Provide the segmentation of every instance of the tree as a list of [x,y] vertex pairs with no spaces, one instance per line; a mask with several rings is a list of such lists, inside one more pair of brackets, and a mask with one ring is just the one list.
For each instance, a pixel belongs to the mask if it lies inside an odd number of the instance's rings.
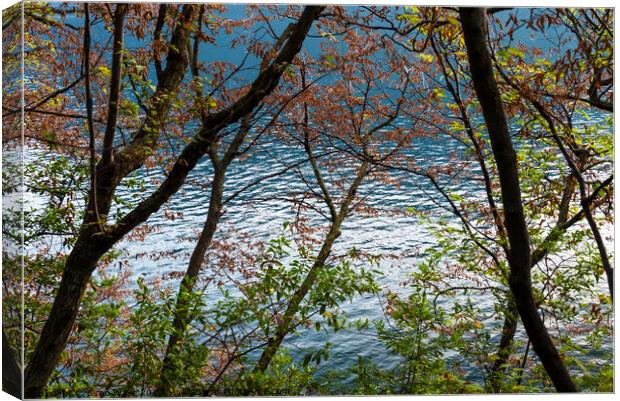
[[[189,32],[185,24],[193,19],[194,10],[193,6],[185,6],[179,23],[172,36],[170,43],[171,47],[166,68],[159,82],[143,127],[134,137],[131,144],[120,152],[114,153],[111,147],[116,129],[116,113],[118,106],[120,91],[118,84],[122,59],[122,54],[118,51],[122,47],[123,21],[125,17],[122,4],[116,16],[114,35],[114,45],[117,50],[114,54],[112,70],[116,73],[111,79],[109,120],[106,127],[103,154],[92,177],[93,189],[90,193],[86,213],[75,245],[67,260],[62,280],[53,306],[31,359],[25,370],[25,396],[35,398],[40,394],[64,346],[76,317],[82,292],[100,257],[109,250],[115,241],[113,236],[104,233],[101,219],[109,213],[115,189],[125,176],[140,166],[148,156],[145,145],[154,140],[153,135],[159,132],[160,119],[167,114],[173,95],[181,81],[188,62],[187,57],[180,49],[185,49],[189,39]],[[89,62],[88,32],[85,36],[85,64]],[[86,7],[85,14],[87,33],[89,24],[89,15]],[[91,116],[89,126],[93,125]]]
[[[223,196],[226,171],[231,162],[241,154],[240,149],[249,132],[252,118],[252,110],[243,116],[237,133],[229,144],[224,144],[223,156],[218,156],[220,144],[222,138],[214,136],[210,141],[207,153],[211,161],[214,173],[211,188],[208,212],[204,226],[193,251],[185,274],[181,282],[181,289],[178,295],[173,324],[173,331],[169,338],[162,370],[162,382],[156,393],[158,395],[170,395],[170,391],[175,374],[178,374],[178,369],[174,369],[173,357],[180,339],[186,329],[189,318],[185,299],[192,293],[194,284],[199,274],[206,253],[211,244],[220,218],[223,213]],[[275,54],[283,45],[290,46],[290,37],[298,24],[290,24],[277,39],[273,46],[271,53]],[[197,64],[198,56],[199,40],[195,38],[193,58],[194,64],[192,71],[195,79],[200,79]],[[317,18],[317,14],[305,14],[304,19],[298,22],[307,33],[313,18]],[[266,57],[263,61],[263,67],[259,74],[263,74],[268,67],[270,60]],[[209,126],[205,125],[207,116],[202,114],[203,129],[208,130]],[[277,64],[279,70],[287,65]],[[202,98],[202,93],[198,93],[198,98]],[[248,151],[247,147],[244,152]]]
[[[536,121],[528,108],[520,108],[520,99],[527,99],[531,91],[543,92],[541,75],[553,74],[545,68],[532,68],[532,62],[523,60],[521,49],[508,48],[501,42],[503,37],[511,35],[524,23],[515,21],[514,26],[503,26],[496,16],[488,18],[495,18],[496,26],[503,27],[504,31],[494,33],[490,47],[495,66],[500,71],[501,84],[506,80],[510,81],[509,73],[523,82],[532,83],[529,90],[523,90],[522,98],[509,96],[510,91],[519,90],[518,85],[510,85],[504,90],[508,92],[502,100],[508,103],[513,115],[521,114],[517,120],[519,127],[518,139],[525,138],[526,143],[518,145],[524,157],[519,157],[520,180],[526,180],[528,198],[539,196],[531,211],[529,232],[540,232],[534,225],[545,226],[548,216],[546,210],[550,210],[557,220],[540,239],[536,238],[531,263],[532,269],[549,256],[568,230],[584,219],[586,213],[582,210],[573,213],[571,209],[575,191],[575,179],[572,173],[563,175],[556,180],[558,188],[555,194],[539,182],[531,182],[528,164],[533,163],[531,168],[541,170],[553,160],[548,157],[539,161],[544,166],[536,166],[540,157],[528,150],[527,138],[535,135],[540,144],[548,142],[544,135],[534,133],[535,129],[528,127]],[[462,129],[473,154],[479,165],[479,174],[488,202],[482,206],[486,214],[482,219],[482,225],[477,225],[467,216],[475,210],[479,210],[478,205],[460,204],[449,199],[448,193],[439,189],[463,224],[472,240],[479,245],[483,254],[487,254],[494,260],[500,281],[507,281],[501,263],[509,251],[503,219],[498,213],[494,198],[494,166],[487,167],[484,152],[485,141],[472,122],[475,117],[469,117],[473,99],[469,95],[470,88],[459,79],[465,69],[462,64],[462,48],[453,38],[456,33],[451,24],[446,24],[436,30],[430,40],[434,55],[445,82],[442,88],[454,102],[453,106],[460,122],[451,124],[453,131],[447,135],[457,136]],[[496,359],[491,363],[491,387],[498,391],[501,383],[504,369],[510,355],[513,341],[517,328],[517,313],[513,301],[508,300],[502,334]],[[583,81],[571,81],[569,86],[562,87],[563,91],[570,90],[579,93]],[[592,204],[609,180],[605,180],[605,184],[599,187],[589,199],[589,208],[596,207]],[[547,94],[558,89],[553,82],[544,81]],[[555,102],[575,102],[565,97],[555,97]],[[485,227],[492,223],[494,230],[485,234]],[[539,54],[540,50],[533,48],[525,53]],[[500,238],[495,245],[489,238]],[[511,72],[506,72],[506,64],[510,64]],[[538,59],[541,64],[547,59]],[[525,205],[533,203],[526,200]],[[601,203],[600,197],[595,203]],[[521,77],[529,73],[527,78]],[[498,244],[500,249],[494,250]]]
[[[189,63],[188,48],[192,23],[196,16],[195,6],[183,6],[178,21],[170,39],[166,66],[158,78],[158,85],[150,100],[145,121],[128,145],[117,152],[110,148],[116,129],[115,111],[120,94],[117,81],[121,70],[122,54],[114,53],[112,70],[108,119],[103,152],[92,178],[96,190],[91,191],[83,224],[74,247],[67,260],[62,279],[55,301],[36,348],[26,369],[26,396],[35,397],[40,394],[60,354],[74,322],[82,293],[99,259],[117,242],[159,208],[183,183],[187,174],[206,151],[209,143],[222,128],[237,121],[245,114],[251,111],[276,86],[283,71],[282,66],[291,62],[297,53],[314,19],[318,17],[322,7],[308,7],[278,55],[269,66],[257,78],[247,93],[231,106],[206,117],[203,122],[204,128],[197,133],[194,139],[181,153],[166,179],[157,190],[112,226],[103,226],[110,210],[116,188],[126,176],[140,167],[156,148],[161,126],[169,110]],[[116,14],[114,37],[116,49],[122,48],[122,21],[125,17],[120,10]]]
[[[380,165],[402,157],[400,153],[418,133],[415,126],[408,130],[402,130],[396,123],[405,108],[414,123],[425,111],[408,101],[415,78],[404,72],[406,58],[400,56],[394,47],[385,43],[382,38],[371,30],[351,29],[342,38],[349,47],[343,55],[331,47],[319,62],[310,58],[300,66],[300,80],[304,91],[308,86],[307,77],[316,75],[325,68],[338,78],[331,84],[306,91],[298,104],[292,105],[287,115],[285,127],[294,127],[293,133],[284,133],[302,146],[309,160],[315,185],[308,187],[328,211],[322,215],[329,221],[328,229],[312,265],[300,286],[288,301],[285,312],[278,320],[277,326],[257,362],[255,372],[261,373],[265,372],[285,338],[298,324],[296,316],[300,305],[316,282],[322,270],[332,269],[328,261],[335,243],[340,235],[343,222],[360,204],[353,204],[365,179],[372,174],[377,181],[381,179]],[[344,178],[327,180],[323,168],[329,173],[338,172],[340,166],[352,166]],[[331,146],[338,152],[320,165],[315,154],[320,151],[327,152]],[[346,26],[348,18],[337,12],[334,24]],[[398,83],[392,81],[395,74],[399,74],[404,80]],[[331,104],[328,108],[322,104],[325,98],[331,99]],[[334,187],[340,189],[340,195],[334,195]],[[298,129],[301,134],[294,134]],[[354,59],[355,63],[347,62]]]
[[510,247],[508,258],[510,266],[510,287],[515,299],[517,309],[536,352],[557,389],[563,392],[573,392],[577,390],[538,313],[532,291],[530,267],[531,263],[530,243],[522,205],[516,159],[498,89],[493,74],[492,61],[487,48],[486,35],[486,18],[484,9],[462,8],[459,11],[475,89],[483,111],[500,177],[506,229]]

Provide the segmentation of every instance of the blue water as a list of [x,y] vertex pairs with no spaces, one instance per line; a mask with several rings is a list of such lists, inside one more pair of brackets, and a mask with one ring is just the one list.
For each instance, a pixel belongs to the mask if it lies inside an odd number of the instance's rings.
[[[381,263],[382,276],[378,281],[384,289],[405,295],[408,290],[402,283],[423,259],[426,250],[434,246],[436,240],[428,226],[416,216],[390,213],[394,211],[402,212],[410,208],[427,213],[434,221],[452,215],[446,210],[447,204],[425,178],[402,172],[393,172],[392,176],[400,178],[399,186],[384,184],[368,179],[360,186],[359,195],[365,198],[365,204],[383,211],[376,216],[353,214],[345,220],[332,254],[341,255],[354,247],[363,252],[381,255],[395,254],[402,256],[397,259],[386,257]],[[184,272],[196,238],[206,218],[209,197],[208,182],[211,172],[211,162],[205,157],[192,172],[183,188],[156,214],[149,219],[148,225],[155,230],[144,242],[125,241],[116,246],[127,253],[130,265],[135,275],[153,278],[168,272]],[[282,234],[283,223],[293,221],[297,212],[289,200],[293,194],[306,192],[307,188],[295,173],[289,172],[284,175],[266,180],[244,192],[226,206],[215,240],[222,239],[226,233],[241,234],[253,241],[267,241]],[[371,329],[361,332],[354,329],[316,333],[315,328],[303,329],[288,336],[285,344],[297,358],[302,358],[308,351],[320,349],[328,340],[332,345],[329,362],[319,370],[349,367],[356,363],[358,355],[370,358],[384,368],[392,368],[398,363],[399,357],[388,352]],[[225,191],[225,198],[241,188],[282,168],[282,163],[290,165],[304,159],[303,151],[265,138],[252,150],[247,159],[234,161],[228,170]],[[447,137],[424,137],[414,139],[406,155],[407,159],[414,159],[420,167],[457,163],[450,155],[462,153],[462,145]],[[352,302],[343,304],[341,308],[351,320],[367,318],[371,321],[385,319],[378,296],[368,295],[354,298]],[[499,328],[503,321],[493,316],[496,299],[492,294],[471,294],[476,305],[482,312],[481,321],[488,327]],[[483,183],[464,180],[450,183],[447,189],[470,198],[483,198]],[[466,297],[439,297],[439,306],[449,308],[456,303],[466,301]],[[472,365],[466,369],[470,380],[481,382],[484,374],[479,367]],[[220,290],[213,284],[205,295],[211,302],[220,299]],[[327,221],[317,213],[307,212],[313,224],[327,227]],[[133,255],[158,255],[161,250],[172,251],[171,255],[152,260],[147,257],[134,258]],[[164,210],[181,213],[183,217],[172,221],[164,217]],[[313,181],[312,169],[306,164],[300,167],[308,180]],[[118,193],[124,197],[132,196],[121,189]],[[467,169],[477,171],[476,163],[472,163]],[[607,227],[603,230],[609,236],[613,228]],[[450,224],[457,224],[455,217],[449,217]],[[601,283],[601,293],[606,293],[605,285]],[[453,353],[447,352],[446,358],[456,357]],[[211,272],[207,263],[204,274]],[[327,214],[325,205],[317,204]],[[158,171],[152,171],[148,174],[158,175]]]
[[[368,179],[360,186],[359,195],[365,198],[365,204],[385,211],[376,216],[353,214],[345,220],[332,254],[341,255],[354,247],[361,251],[379,255],[396,254],[402,256],[397,259],[387,257],[379,264],[383,274],[378,280],[383,289],[406,295],[408,288],[401,285],[424,258],[425,250],[433,247],[436,241],[429,228],[416,216],[391,213],[412,208],[425,212],[433,219],[451,216],[444,208],[446,204],[437,194],[426,179],[406,173],[396,172],[393,176],[400,176],[400,186],[387,185]],[[184,272],[196,239],[206,217],[209,198],[209,182],[212,171],[211,163],[205,156],[191,173],[185,185],[156,213],[146,223],[153,231],[142,241],[122,240],[115,248],[123,251],[121,258],[124,267],[132,271],[130,286],[139,277],[155,279],[171,272]],[[308,190],[295,173],[290,172],[285,175],[263,181],[229,202],[216,234],[216,240],[223,240],[226,235],[243,235],[253,242],[267,241],[281,235],[283,224],[294,220],[296,212],[288,200],[292,194]],[[323,347],[328,340],[331,344],[329,361],[321,366],[319,374],[335,369],[345,369],[354,365],[359,355],[370,358],[383,369],[395,368],[400,359],[387,351],[385,347],[376,337],[372,328],[361,332],[355,329],[344,329],[337,332],[301,328],[299,332],[289,335],[284,344],[298,360],[308,352]],[[254,148],[247,159],[234,161],[228,170],[225,191],[225,198],[258,178],[267,176],[282,168],[275,160],[289,164],[303,159],[302,151],[281,144],[274,146],[273,142],[266,138]],[[416,138],[406,157],[415,159],[423,166],[452,163],[450,151],[461,152],[460,145],[448,138]],[[372,295],[358,297],[340,306],[350,320],[366,318],[370,321],[385,319],[381,305],[386,300]],[[158,168],[149,171],[139,170],[137,175],[144,179],[146,190],[136,192],[120,186],[117,194],[124,198],[136,201],[148,195],[155,187],[149,178],[162,178]],[[490,294],[472,294],[475,304],[486,317],[481,319],[485,326],[499,328],[502,322],[493,317],[495,298]],[[466,182],[452,183],[450,190],[476,198],[483,196],[481,183]],[[481,382],[484,374],[479,367],[472,365],[466,369],[469,380]],[[217,286],[211,285],[204,294],[211,303],[222,298]],[[445,297],[439,298],[439,305],[448,308],[455,303],[465,301],[464,297],[455,298]],[[42,199],[26,193],[27,207],[43,207]],[[327,226],[327,221],[316,213],[306,213],[314,224]],[[313,177],[309,165],[303,164],[302,171],[310,181]],[[164,216],[170,212],[181,213],[182,217],[171,220]],[[40,152],[28,151],[26,159],[36,156]],[[208,262],[202,273],[208,276],[211,272]],[[458,357],[449,351],[444,356],[448,359]],[[604,231],[609,237],[612,228],[607,226]],[[178,282],[173,280],[169,283],[176,288]],[[601,285],[601,292],[606,293],[605,285]],[[349,374],[348,381],[354,380],[354,376]],[[456,224],[455,218],[450,218],[451,224]],[[233,288],[228,282],[224,287]]]

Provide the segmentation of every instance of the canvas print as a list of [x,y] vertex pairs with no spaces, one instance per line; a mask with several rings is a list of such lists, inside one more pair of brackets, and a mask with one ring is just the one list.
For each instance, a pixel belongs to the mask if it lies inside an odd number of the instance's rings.
[[614,8],[553,8],[389,5],[45,2],[27,1],[5,9],[2,14],[2,355],[2,390],[19,398],[62,398],[463,394],[573,392],[613,393],[614,191],[613,154],[614,60]]

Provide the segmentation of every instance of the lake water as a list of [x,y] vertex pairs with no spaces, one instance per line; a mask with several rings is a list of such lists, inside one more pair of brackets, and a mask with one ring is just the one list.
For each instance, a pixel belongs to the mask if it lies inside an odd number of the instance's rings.
[[[194,243],[180,239],[195,239],[206,219],[209,196],[208,190],[198,185],[185,185],[180,193],[176,194],[164,208],[150,218],[147,224],[158,231],[149,235],[144,242],[124,242],[117,247],[127,251],[134,274],[152,277],[171,271],[184,271]],[[385,214],[373,217],[353,215],[346,219],[332,253],[342,254],[353,248],[374,254],[408,254],[398,261],[387,259],[380,263],[384,276],[379,279],[381,285],[395,292],[404,291],[399,285],[415,267],[418,259],[411,255],[423,252],[425,248],[433,245],[433,237],[417,218],[407,215],[394,216]],[[233,229],[256,241],[267,241],[281,235],[283,224],[294,220],[296,212],[287,198],[293,193],[304,193],[308,189],[295,173],[290,173],[265,181],[253,187],[231,202],[226,209],[216,236],[221,238],[223,230]],[[305,350],[318,349],[328,340],[332,344],[329,362],[330,367],[348,367],[357,361],[358,355],[370,357],[385,368],[397,362],[397,358],[387,356],[384,347],[370,332],[361,333],[356,330],[343,330],[327,335],[310,328],[288,337],[285,343],[297,357],[304,358]],[[400,189],[368,180],[360,188],[359,195],[367,196],[366,204],[389,212],[395,210],[402,212],[410,207],[438,214],[444,214],[422,190],[431,190],[424,179],[403,176]],[[225,197],[256,180],[283,168],[272,160],[281,160],[290,165],[303,159],[302,153],[283,146],[270,148],[260,148],[248,159],[231,164],[227,176]],[[353,302],[344,304],[342,308],[350,319],[367,318],[371,320],[384,318],[377,296],[356,297]],[[434,163],[448,163],[445,140],[419,139],[418,152],[426,158],[432,155]],[[195,179],[207,182],[211,172],[211,163],[206,157],[193,171],[187,181]],[[136,259],[130,256],[140,254],[156,254],[163,250],[173,250],[174,255],[153,261],[145,257]],[[165,218],[163,209],[182,213],[184,217],[171,221]],[[206,295],[217,300],[221,293],[213,284]],[[309,217],[317,224],[327,225],[326,221],[315,213]],[[302,168],[308,180],[314,179],[308,165]],[[208,266],[203,274],[209,274]]]
[[[378,280],[384,290],[404,294],[408,287],[400,285],[423,259],[425,250],[434,246],[435,240],[428,227],[417,217],[406,213],[394,214],[412,207],[434,218],[451,215],[441,206],[445,204],[426,179],[403,173],[394,173],[401,178],[399,187],[366,180],[360,188],[359,193],[368,205],[384,211],[376,216],[354,214],[346,219],[332,253],[338,256],[353,248],[373,254],[395,254],[404,255],[399,259],[385,258],[381,263],[382,277]],[[123,241],[117,244],[133,273],[130,282],[133,286],[138,276],[153,279],[171,272],[184,272],[194,243],[206,217],[209,198],[208,184],[211,174],[211,163],[205,156],[191,173],[185,185],[161,210],[150,217],[147,224],[155,230],[142,241]],[[235,231],[254,241],[266,241],[281,236],[283,224],[294,220],[296,212],[289,201],[292,194],[308,190],[295,173],[289,172],[284,175],[266,180],[244,192],[228,204],[215,238],[222,239],[223,233]],[[298,333],[289,335],[284,344],[298,360],[308,352],[320,349],[328,340],[331,344],[329,361],[320,367],[319,375],[328,370],[344,370],[356,363],[359,355],[369,358],[385,369],[394,367],[399,361],[399,357],[388,352],[377,338],[372,328],[363,331],[344,329],[337,332],[301,328]],[[299,150],[266,141],[257,145],[247,159],[233,162],[228,171],[225,192],[225,197],[261,177],[267,176],[283,168],[274,159],[289,165],[304,159]],[[444,138],[416,138],[407,157],[416,159],[420,166],[451,163],[450,153],[461,150],[455,141]],[[366,318],[371,321],[385,319],[380,298],[370,295],[356,298],[340,306],[350,320]],[[475,304],[486,316],[481,322],[488,327],[500,328],[502,321],[492,317],[495,299],[491,294],[472,294]],[[154,189],[149,177],[161,177],[160,172],[155,169],[148,172],[140,169],[139,174],[147,183],[145,191],[136,194],[121,186],[117,194],[126,199],[142,198]],[[471,197],[483,196],[481,184],[465,181],[448,187],[451,191],[465,192]],[[484,375],[478,366],[464,365],[471,381],[482,383]],[[43,200],[26,193],[26,209],[43,207]],[[220,290],[212,284],[205,294],[211,303],[221,298]],[[462,300],[442,296],[438,305],[448,308],[453,304]],[[39,157],[47,158],[42,152],[29,149],[26,154],[27,162]],[[590,360],[603,357],[603,351],[610,351],[613,346],[611,341],[600,351],[592,352]],[[613,227],[607,226],[602,230],[612,250]],[[183,216],[173,221],[163,216],[167,211],[180,212]],[[313,224],[328,224],[314,212],[311,216]],[[304,164],[301,168],[308,179],[313,179],[309,166]],[[601,293],[608,293],[603,279],[600,284]],[[445,353],[446,359],[459,358],[451,353]],[[208,264],[202,274],[211,274]],[[7,207],[10,202],[6,197],[2,207]],[[7,161],[14,155],[10,152],[5,155]],[[170,252],[167,256],[158,256],[163,251]],[[348,381],[354,380],[354,374],[349,374]],[[172,281],[173,286],[178,287],[178,281]]]
[[[399,188],[367,180],[360,189],[359,194],[366,197],[366,204],[385,211],[377,216],[368,217],[354,214],[345,220],[341,234],[334,247],[333,254],[342,254],[353,248],[373,254],[395,254],[404,255],[399,260],[387,258],[380,263],[383,276],[378,280],[384,289],[399,293],[407,293],[407,288],[400,285],[423,259],[425,249],[434,246],[435,240],[428,227],[417,217],[405,214],[395,215],[391,211],[403,211],[411,207],[428,213],[434,218],[450,215],[439,205],[447,206],[426,179],[398,172],[401,179]],[[160,211],[149,219],[148,225],[157,230],[148,235],[144,242],[125,241],[117,247],[126,251],[135,276],[155,277],[173,271],[184,272],[196,238],[206,218],[209,197],[208,186],[187,184]],[[233,229],[256,241],[265,241],[280,236],[284,222],[293,221],[296,212],[288,200],[292,194],[307,191],[307,187],[296,174],[290,173],[265,181],[253,187],[231,202],[226,209],[215,239],[221,238],[223,232]],[[359,355],[370,358],[382,368],[392,368],[400,358],[388,353],[371,329],[361,332],[354,329],[328,333],[302,328],[298,333],[288,336],[285,342],[296,358],[302,358],[309,351],[319,349],[327,340],[332,344],[329,362],[325,366],[331,369],[351,367],[356,362]],[[304,158],[298,150],[266,143],[256,147],[251,156],[243,161],[235,161],[228,170],[225,197],[261,177],[283,168],[273,161],[278,160],[291,164]],[[446,138],[417,138],[408,156],[416,159],[421,166],[450,163],[450,152],[459,150],[459,145]],[[350,319],[367,318],[371,321],[385,318],[378,298],[371,295],[357,298],[341,307]],[[502,323],[501,319],[492,318],[495,299],[491,294],[474,295],[476,306],[482,309],[487,318],[482,320],[484,324],[499,327]],[[466,182],[451,185],[450,190],[476,197],[483,196],[481,183]],[[211,173],[210,161],[205,157],[187,179],[207,183]],[[147,257],[136,258],[132,255],[157,254],[163,250],[172,251],[173,255],[151,260]],[[470,380],[481,382],[483,377],[479,367],[471,366],[468,371]],[[213,284],[205,295],[212,301],[219,299],[221,293]],[[164,209],[182,213],[183,217],[172,221],[164,217]],[[439,305],[448,307],[459,300],[441,297]],[[326,221],[315,214],[311,215],[313,223],[326,225]],[[308,180],[314,177],[306,165],[303,169]],[[605,286],[601,283],[601,291],[606,292]],[[209,274],[208,265],[203,274]],[[605,231],[610,237],[610,227]],[[455,356],[448,353],[446,359]]]

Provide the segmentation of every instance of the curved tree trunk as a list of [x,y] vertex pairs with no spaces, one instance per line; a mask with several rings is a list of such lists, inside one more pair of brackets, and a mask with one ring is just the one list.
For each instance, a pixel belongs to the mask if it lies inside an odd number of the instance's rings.
[[215,168],[214,176],[211,189],[211,194],[208,215],[198,240],[190,258],[186,272],[182,279],[174,310],[174,316],[171,335],[169,337],[161,373],[161,381],[155,392],[155,396],[170,396],[175,381],[174,373],[178,370],[174,360],[178,345],[183,337],[191,318],[189,311],[188,298],[192,293],[206,253],[211,244],[221,216],[225,170],[220,166]]
[[[155,132],[159,132],[159,126],[167,114],[172,100],[171,94],[175,93],[182,80],[188,64],[187,56],[173,49],[168,56],[168,62],[155,94],[156,98],[143,126],[130,145],[120,151],[118,160],[113,160],[110,154],[98,164],[93,179],[97,186],[90,191],[85,216],[76,243],[66,261],[60,285],[51,310],[28,365],[25,370],[24,392],[25,398],[39,398],[64,348],[77,316],[81,298],[88,282],[100,258],[119,240],[102,231],[102,225],[111,207],[116,188],[126,175],[140,166],[148,155],[142,141]],[[189,39],[189,33],[184,23],[179,23],[173,34],[171,41],[178,48]],[[115,134],[116,117],[109,118],[105,142],[110,140],[107,136]],[[194,6],[184,6],[182,20],[192,20]],[[111,93],[111,108],[117,108],[118,98],[112,99],[117,83],[113,80]],[[122,47],[122,33],[115,32],[116,39],[114,46],[117,50]],[[113,58],[116,64],[120,64],[121,56]],[[123,30],[123,25],[119,23],[115,27]],[[124,11],[119,11],[118,16],[124,17]],[[85,49],[87,40],[85,35]]]
[[60,286],[51,311],[25,373],[25,398],[39,398],[64,347],[76,318],[82,294],[101,256],[133,229],[145,221],[182,186],[188,174],[204,154],[211,139],[223,129],[249,113],[268,95],[275,89],[284,71],[283,66],[291,63],[301,49],[303,42],[313,23],[319,16],[325,6],[306,6],[288,40],[272,63],[258,75],[247,93],[229,107],[208,116],[204,122],[205,127],[199,131],[181,153],[165,180],[156,190],[113,226],[106,227],[106,231],[102,232],[93,224],[95,212],[102,216],[107,215],[117,186],[125,176],[140,167],[151,153],[157,141],[161,123],[167,115],[173,98],[187,70],[189,61],[187,52],[189,36],[196,7],[188,4],[183,6],[179,22],[172,35],[166,66],[160,77],[157,90],[153,96],[153,105],[147,114],[145,123],[129,144],[118,152],[110,163],[99,163],[97,170],[97,208],[94,207],[94,195],[90,197],[85,219],[76,243],[67,260]]
[[217,155],[217,143],[213,143],[209,153],[214,169],[209,206],[205,223],[189,261],[187,269],[181,283],[175,306],[171,333],[166,350],[161,373],[161,380],[155,392],[155,396],[170,396],[173,387],[174,375],[177,367],[174,361],[174,355],[191,319],[188,308],[187,297],[191,295],[202,266],[205,255],[210,247],[222,214],[225,177],[228,166],[235,157],[249,130],[247,123],[244,118],[239,132],[226,151],[223,158],[219,159]]
[[316,280],[320,269],[323,268],[331,252],[333,245],[340,233],[341,220],[332,223],[317,257],[310,270],[298,290],[294,293],[280,322],[273,337],[270,338],[257,363],[255,371],[260,372],[264,372],[268,367],[287,334],[289,333],[294,317],[297,312],[299,306]]
[[557,390],[561,392],[573,392],[577,390],[539,314],[533,294],[530,269],[531,257],[529,238],[522,204],[516,156],[511,140],[506,118],[492,67],[491,58],[487,48],[485,11],[481,8],[460,8],[459,11],[474,87],[483,112],[499,174],[505,218],[505,224],[509,240],[510,251],[508,257],[510,268],[509,284],[520,316],[527,333],[539,358]]
[[57,293],[49,316],[44,327],[37,345],[25,372],[25,398],[38,398],[54,368],[69,336],[78,313],[79,302],[90,277],[96,266],[99,259],[108,249],[106,245],[94,240],[89,236],[82,236],[67,259],[60,286]]
[[[187,297],[193,293],[195,283],[198,277],[205,255],[211,244],[222,214],[224,185],[226,171],[231,162],[237,157],[240,148],[250,128],[251,107],[241,119],[241,125],[237,134],[226,150],[221,160],[218,156],[217,141],[210,143],[208,153],[214,168],[214,175],[207,218],[197,243],[193,251],[185,274],[182,279],[175,307],[172,330],[166,349],[161,374],[161,380],[155,391],[155,396],[172,396],[175,377],[180,372],[174,360],[175,353],[191,319],[188,313]],[[319,15],[323,7],[306,7],[297,24],[289,24],[274,45],[274,51],[278,50],[288,38],[285,50],[298,46],[298,51],[313,22]],[[194,58],[192,65],[192,72],[196,77],[198,73],[197,66],[198,41],[195,41]],[[203,115],[204,130],[209,130],[208,121]],[[261,76],[270,66],[266,64],[261,67]]]
[[510,357],[515,334],[517,329],[518,315],[514,301],[509,293],[507,309],[504,314],[504,322],[502,328],[502,333],[495,360],[492,365],[489,374],[489,383],[491,391],[496,392],[494,393],[500,392],[503,375],[505,371],[505,365]]
[[[587,194],[587,185],[584,179],[581,171],[587,162],[587,153],[583,153],[584,149],[580,149],[574,146],[568,146],[577,160],[574,160],[560,137],[552,116],[538,100],[532,97],[530,93],[526,92],[505,74],[501,68],[497,68],[500,73],[512,87],[520,92],[534,107],[548,124],[548,128],[553,138],[572,172],[572,176],[579,185],[582,211],[589,225],[597,246],[601,260],[602,265],[606,275],[610,296],[613,303],[614,295],[614,272],[602,237],[591,210],[590,209],[593,199],[602,187],[601,185],[590,195]],[[603,183],[609,184],[613,178],[613,174]],[[561,202],[570,202],[570,198],[563,198]]]
[[[532,254],[530,262],[532,269],[547,255],[552,244],[558,241],[566,230],[574,223],[581,220],[580,214],[575,216],[569,220],[568,217],[571,200],[575,191],[576,180],[574,175],[570,174],[566,179],[560,202],[558,209],[558,219],[554,227],[536,250]],[[505,364],[508,360],[516,331],[518,322],[518,313],[514,300],[510,298],[505,316],[502,332],[497,354],[497,358],[491,368],[490,374],[491,390],[499,393]]]

